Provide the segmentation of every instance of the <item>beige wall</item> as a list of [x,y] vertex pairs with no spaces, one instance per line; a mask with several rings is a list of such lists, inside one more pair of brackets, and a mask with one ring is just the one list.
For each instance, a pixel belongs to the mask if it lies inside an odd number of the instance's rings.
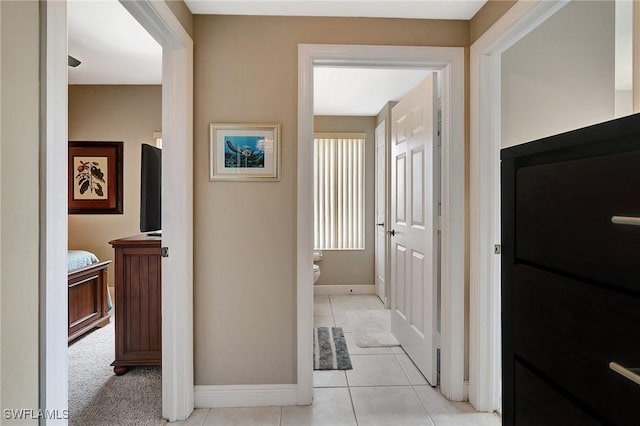
[[[296,364],[296,233],[297,47],[299,43],[365,44],[427,46],[467,46],[469,38],[468,22],[384,19],[255,17],[195,15],[194,20],[194,200],[195,383],[201,385],[294,383]],[[208,182],[208,126],[210,122],[274,122],[282,124],[282,179],[279,183]]]
[[376,117],[355,117],[315,116],[314,121],[314,132],[361,132],[366,134],[365,143],[365,250],[344,250],[340,251],[328,250],[323,251],[323,260],[317,264],[321,267],[321,275],[316,285],[345,285],[374,284],[374,251],[375,247],[374,234],[374,225],[375,155],[375,135]]
[[476,14],[470,21],[470,45],[472,44],[483,34],[505,13],[515,4],[517,3],[517,0],[489,0]]
[[505,52],[502,56],[502,119],[501,127],[502,147],[506,147],[600,122],[614,118],[615,98],[615,36],[614,1],[573,1],[566,6]]
[[[72,214],[68,216],[68,244],[70,249],[80,249],[92,251],[102,260],[113,259],[113,248],[108,244],[110,240],[139,233],[140,183],[140,159],[141,143],[154,144],[153,131],[161,131],[162,118],[161,85],[138,86],[103,85],[71,85],[69,89],[69,141],[124,141],[123,170],[123,215]],[[108,271],[109,286],[113,287],[115,272],[112,264]]]
[[[39,175],[38,171],[39,155],[39,2],[2,2],[0,4],[0,34],[2,58],[0,74],[1,84],[0,187],[1,202],[0,227],[1,231],[0,258],[1,311],[0,326],[0,365],[2,393],[0,403],[0,409],[38,408],[39,358],[38,325],[39,311]],[[7,420],[0,412],[2,424],[38,425],[37,420]]]

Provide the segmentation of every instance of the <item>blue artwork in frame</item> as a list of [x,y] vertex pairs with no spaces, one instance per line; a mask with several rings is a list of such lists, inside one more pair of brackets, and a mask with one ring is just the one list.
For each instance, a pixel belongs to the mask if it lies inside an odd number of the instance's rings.
[[225,136],[225,168],[264,168],[265,152],[265,138],[261,136],[230,136]]
[[210,181],[280,181],[280,124],[222,124],[210,123]]

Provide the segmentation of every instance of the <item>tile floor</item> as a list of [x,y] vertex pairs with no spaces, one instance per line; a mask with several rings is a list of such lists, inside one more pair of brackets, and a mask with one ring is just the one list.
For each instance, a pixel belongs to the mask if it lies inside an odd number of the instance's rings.
[[360,348],[355,345],[346,317],[347,310],[383,309],[383,304],[377,296],[369,295],[314,296],[314,326],[339,326],[344,330],[353,366],[353,370],[341,371],[314,371],[314,403],[310,406],[197,409],[188,420],[171,424],[187,426],[249,426],[253,425],[268,426],[372,426],[376,425],[395,426],[413,425],[458,426],[468,425],[479,426],[501,426],[501,417],[491,413],[476,413],[468,403],[448,401],[435,389],[430,386],[401,347],[381,348]]

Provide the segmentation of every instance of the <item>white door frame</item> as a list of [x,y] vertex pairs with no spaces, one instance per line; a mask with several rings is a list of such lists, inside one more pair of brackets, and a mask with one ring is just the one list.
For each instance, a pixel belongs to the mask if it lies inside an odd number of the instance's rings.
[[[68,409],[68,355],[67,332],[68,328],[67,269],[67,230],[68,212],[66,187],[67,183],[68,116],[67,53],[67,13],[66,2],[45,1],[40,3],[40,42],[41,83],[40,150],[40,253],[39,266],[40,270],[39,373],[39,405],[40,409],[55,410],[63,418],[62,411]],[[47,425],[66,425],[68,421],[44,418],[40,423]]]
[[[164,145],[162,186],[163,190],[163,245],[170,248],[171,257],[162,259],[162,338],[163,342],[162,397],[162,415],[171,421],[186,419],[194,409],[193,356],[193,227],[192,216],[193,194],[192,174],[193,124],[192,116],[193,46],[191,39],[165,2],[146,0],[121,3],[163,47],[162,129]],[[43,100],[41,157],[42,188],[41,269],[41,330],[40,408],[64,410],[68,407],[67,327],[66,308],[66,280],[67,208],[66,191],[59,190],[66,187],[66,168],[59,165],[67,163],[67,26],[65,1],[47,1],[41,3],[42,25]],[[46,424],[67,424],[66,420],[46,420]]]
[[355,45],[310,45],[300,44],[298,48],[298,128],[297,159],[297,401],[299,405],[310,404],[312,400],[313,378],[312,360],[313,294],[312,253],[313,249],[312,224],[313,200],[312,171],[313,109],[313,79],[314,65],[329,64],[345,66],[369,66],[414,67],[440,70],[443,78],[442,191],[443,196],[442,217],[442,266],[441,377],[441,391],[447,399],[459,401],[464,399],[464,249],[465,224],[464,217],[465,166],[464,71],[464,47],[359,46]]
[[[384,223],[382,231],[384,240],[382,244],[384,248],[384,257],[383,261],[384,265],[384,289],[383,287],[384,298],[380,298],[386,307],[390,298],[387,289],[389,268],[388,264],[389,258],[388,248],[389,242],[389,238],[386,232],[386,226],[388,219],[387,211],[389,210],[388,182],[387,177],[389,176],[387,164],[388,160],[388,156],[387,152],[390,145],[387,136],[387,117],[376,126],[374,133],[375,157],[375,185],[374,192],[375,218],[374,253],[375,259],[374,278],[374,282],[376,294],[380,297],[380,292],[378,288],[378,257],[379,255],[378,248],[380,225],[378,225],[379,217],[378,213],[379,193],[378,187],[382,185],[384,189]],[[379,181],[379,153],[378,149],[379,141],[379,135],[382,133],[384,140],[384,165],[385,171],[382,182]]]
[[493,411],[501,408],[500,394],[501,358],[500,257],[494,254],[494,245],[500,243],[500,128],[501,94],[500,90],[501,54],[568,3],[568,1],[527,1],[518,2],[471,46],[470,58],[470,281],[469,380],[469,401],[477,411]]

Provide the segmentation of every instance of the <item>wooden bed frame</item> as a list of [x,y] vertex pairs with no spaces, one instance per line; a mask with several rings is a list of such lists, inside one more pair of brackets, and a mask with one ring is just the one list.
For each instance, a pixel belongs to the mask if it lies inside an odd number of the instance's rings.
[[112,260],[107,260],[79,269],[68,272],[68,342],[76,339],[94,328],[106,326],[110,321],[110,316],[107,311],[107,268]]

